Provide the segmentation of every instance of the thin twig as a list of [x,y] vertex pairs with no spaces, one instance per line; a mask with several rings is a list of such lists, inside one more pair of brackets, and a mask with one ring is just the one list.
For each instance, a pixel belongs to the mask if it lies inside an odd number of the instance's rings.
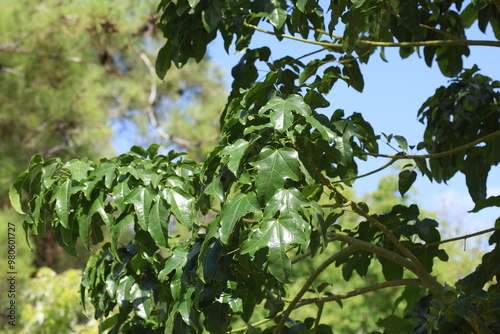
[[404,159],[419,159],[434,158],[438,158],[451,155],[465,150],[474,147],[479,144],[493,139],[500,136],[500,131],[496,131],[471,142],[458,147],[451,150],[446,151],[437,153],[433,153],[421,155],[409,155],[399,154],[395,155],[379,154],[362,151],[359,151],[359,153],[370,156],[377,157],[381,157],[393,159],[397,160]]
[[419,286],[423,285],[421,279],[401,279],[397,280],[389,281],[379,283],[365,287],[356,289],[346,293],[324,297],[309,299],[305,299],[301,301],[297,307],[298,308],[309,304],[322,302],[323,303],[333,301],[337,301],[350,298],[370,292],[379,290],[391,287],[406,286],[411,285]]
[[412,248],[423,248],[430,247],[447,243],[461,240],[466,239],[473,237],[491,232],[500,231],[500,227],[496,227],[492,228],[465,235],[453,238],[447,239],[441,241],[424,244],[416,245]]
[[343,183],[365,177],[376,173],[392,165],[397,159],[391,159],[390,161],[381,167],[377,169],[367,173],[354,177],[340,180],[336,181],[332,181],[332,183]]
[[146,66],[151,76],[151,87],[149,96],[148,100],[148,104],[144,110],[148,117],[152,125],[158,134],[163,138],[176,144],[181,147],[186,148],[191,148],[194,146],[189,141],[179,138],[173,136],[163,131],[163,130],[158,121],[154,112],[154,107],[157,97],[157,85],[156,81],[157,79],[155,69],[153,65],[145,53],[141,52],[139,56]]
[[317,302],[318,308],[317,314],[315,320],[313,332],[313,334],[317,334],[319,327],[322,314],[324,307],[324,302]]

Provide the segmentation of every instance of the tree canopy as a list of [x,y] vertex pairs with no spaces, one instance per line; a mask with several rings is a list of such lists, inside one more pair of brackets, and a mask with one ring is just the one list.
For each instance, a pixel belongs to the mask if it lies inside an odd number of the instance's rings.
[[[401,202],[386,210],[355,201],[348,190],[356,187],[356,179],[373,174],[401,160],[398,189],[402,197],[419,176],[442,184],[463,172],[470,195],[475,203],[474,212],[500,205],[500,196],[485,197],[488,173],[500,160],[500,83],[479,72],[478,67],[463,69],[462,58],[479,47],[500,47],[500,5],[499,1],[345,0],[322,2],[311,0],[216,1],[188,0],[159,2],[158,25],[166,39],[156,58],[156,72],[161,78],[192,60],[202,61],[208,44],[221,34],[227,51],[231,45],[243,55],[232,71],[233,83],[221,121],[219,143],[200,164],[174,151],[158,155],[159,145],[134,146],[129,153],[96,162],[86,159],[64,161],[35,155],[10,190],[11,203],[20,212],[26,213],[24,227],[28,233],[42,234],[50,224],[59,243],[72,254],[79,239],[89,249],[103,240],[102,227],[108,227],[112,238],[90,259],[82,281],[81,294],[90,296],[103,331],[184,333],[195,332],[333,333],[336,324],[321,322],[324,304],[397,287],[405,287],[394,303],[394,313],[376,322],[383,333],[471,333],[497,333],[500,325],[499,255],[500,219],[491,222],[492,228],[479,234],[496,231],[488,238],[493,249],[482,257],[481,265],[450,287],[432,274],[435,261],[448,261],[437,220],[427,217],[417,205]],[[418,52],[429,66],[436,62],[443,75],[452,78],[448,86],[440,87],[415,113],[427,128],[419,144],[411,146],[402,135],[379,135],[360,113],[347,114],[344,110],[327,111],[331,103],[325,97],[339,80],[362,92],[365,85],[359,63],[366,63],[376,51],[384,58],[384,48],[398,47],[402,58]],[[315,51],[274,60],[271,55],[275,44],[252,49],[252,38],[257,32],[317,46]],[[331,293],[328,278],[320,275],[336,266],[346,282],[355,276],[365,277],[377,266],[381,266],[382,280],[348,291]],[[468,40],[466,30],[476,23],[483,32],[491,28],[496,40]],[[358,174],[358,165],[370,158],[382,160],[382,167],[363,175]],[[296,291],[291,288],[301,267],[314,262],[314,267]],[[304,318],[294,310],[314,304],[318,309],[314,318]],[[388,154],[379,149],[379,142],[396,142],[398,153]],[[128,240],[122,239],[122,232],[131,225],[136,233]],[[265,74],[256,68],[259,64],[269,67]]]

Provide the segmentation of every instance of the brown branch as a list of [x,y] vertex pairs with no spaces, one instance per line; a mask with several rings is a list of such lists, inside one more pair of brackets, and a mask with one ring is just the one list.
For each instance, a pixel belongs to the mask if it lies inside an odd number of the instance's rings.
[[355,247],[369,252],[385,258],[407,269],[416,274],[418,273],[416,266],[412,262],[400,255],[394,252],[387,249],[359,239],[345,235],[332,232],[328,232],[328,236],[331,241],[340,241],[349,245],[357,246]]
[[[373,41],[360,39],[354,43],[357,45],[369,45],[377,47],[397,47],[401,48],[406,47],[433,46],[487,46],[500,47],[500,41],[480,40],[463,40],[459,39],[445,40],[434,40],[410,42],[391,42]],[[290,35],[272,32],[264,29],[258,28],[257,26],[244,22],[244,25],[257,31],[283,38],[294,40],[310,44],[319,45],[328,48],[338,48],[343,49],[343,45],[339,43],[335,43],[316,41],[305,39]]]
[[337,183],[343,183],[349,181],[355,180],[361,178],[374,174],[392,165],[397,159],[391,159],[390,161],[381,167],[377,169],[367,173],[350,178],[335,181],[330,182],[334,184]]
[[[401,280],[396,280],[379,283],[365,287],[359,288],[343,294],[335,295],[324,297],[308,299],[304,299],[299,302],[295,308],[296,309],[314,303],[322,303],[347,299],[360,295],[379,290],[392,287],[408,286],[410,285],[421,286],[422,282],[418,279],[399,279]],[[285,312],[283,311],[277,314],[275,318],[269,318],[256,322],[252,324],[253,327],[257,327],[278,317],[282,315]],[[243,327],[232,330],[230,333],[235,333],[244,331],[248,329],[248,327]],[[284,301],[290,301],[284,299]]]
[[155,68],[149,59],[143,51],[139,55],[140,59],[143,61],[147,68],[150,73],[151,79],[151,86],[150,93],[148,99],[148,104],[144,110],[156,132],[163,138],[169,141],[174,143],[179,146],[187,149],[195,146],[190,142],[180,138],[175,137],[163,131],[161,126],[158,121],[154,112],[154,107],[157,97],[157,85],[156,80],[157,80]]
[[[351,202],[351,207],[354,212],[363,217],[369,222],[383,232],[396,247],[399,251],[411,261],[415,267],[415,273],[424,283],[427,288],[434,292],[439,292],[444,288],[438,281],[427,272],[416,256],[403,245],[388,228],[361,208],[354,202]],[[347,203],[350,200],[322,174],[314,164],[311,164],[311,167],[323,184],[327,186],[331,190],[340,198]]]
[[314,325],[313,334],[317,334],[319,328],[320,322],[324,307],[324,302],[318,301],[317,303],[318,309]]
[[318,267],[310,276],[287,308],[283,313],[279,322],[277,326],[272,333],[279,334],[290,315],[300,301],[302,297],[313,283],[318,276],[330,265],[336,261],[342,258],[350,255],[358,250],[358,246],[350,245],[347,247],[340,251],[329,258]]
[[447,243],[461,240],[466,239],[473,237],[491,232],[500,231],[500,227],[495,227],[493,228],[492,228],[465,235],[436,242],[429,243],[427,244],[416,245],[412,248],[423,248],[430,247]]
[[400,279],[398,280],[388,281],[353,290],[344,294],[334,295],[330,296],[311,299],[306,299],[302,300],[296,308],[297,308],[313,303],[323,303],[333,301],[337,301],[354,297],[360,295],[390,287],[395,287],[412,285],[419,286],[423,285],[421,280],[417,279]]
[[493,139],[500,136],[500,131],[496,131],[471,142],[463,145],[459,147],[446,151],[437,153],[433,153],[421,155],[407,155],[401,154],[393,155],[379,154],[362,151],[359,151],[359,153],[370,156],[388,158],[397,160],[404,159],[415,159],[438,158],[451,155],[465,150],[474,147],[479,144]]

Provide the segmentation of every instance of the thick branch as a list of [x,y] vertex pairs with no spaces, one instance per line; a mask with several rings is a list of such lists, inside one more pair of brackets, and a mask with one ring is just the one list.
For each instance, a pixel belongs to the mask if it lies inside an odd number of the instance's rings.
[[350,255],[358,250],[358,246],[351,245],[346,248],[335,254],[329,258],[318,267],[310,276],[287,308],[283,313],[279,323],[272,333],[277,334],[281,333],[282,328],[292,312],[300,301],[302,297],[313,283],[318,276],[330,265],[336,261],[342,258]]

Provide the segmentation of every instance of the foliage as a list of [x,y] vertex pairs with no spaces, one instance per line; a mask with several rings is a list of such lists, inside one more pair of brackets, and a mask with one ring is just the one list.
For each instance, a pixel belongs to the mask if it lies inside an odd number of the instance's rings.
[[25,282],[22,286],[23,290],[18,298],[24,302],[19,303],[19,313],[16,322],[16,330],[11,332],[12,326],[4,326],[4,333],[46,333],[50,332],[65,333],[83,333],[88,334],[97,333],[95,320],[89,320],[82,314],[80,301],[75,297],[81,277],[81,271],[76,269],[70,269],[57,275],[51,268],[44,267],[39,269],[36,273],[33,278]]
[[[356,165],[371,156],[389,160],[384,167],[404,159],[398,182],[399,193],[404,196],[420,173],[437,182],[446,181],[459,170],[466,175],[468,189],[478,209],[500,205],[497,197],[484,198],[488,171],[498,163],[498,122],[490,121],[500,119],[497,82],[462,67],[461,56],[470,54],[469,46],[500,46],[498,41],[467,41],[464,30],[477,21],[482,31],[490,24],[498,40],[500,4],[496,1],[446,3],[433,1],[332,1],[324,11],[317,1],[163,1],[159,4],[161,29],[167,40],[156,61],[156,71],[162,78],[173,65],[182,66],[192,58],[201,62],[208,44],[220,32],[227,49],[233,41],[237,51],[246,51],[233,71],[234,83],[221,121],[219,144],[200,165],[176,153],[158,154],[158,146],[133,147],[130,153],[95,162],[85,159],[65,161],[34,156],[27,171],[20,175],[10,191],[12,205],[20,212],[26,212],[24,227],[28,233],[43,234],[47,225],[54,227],[56,240],[73,254],[78,239],[88,248],[103,240],[101,227],[108,226],[113,239],[90,259],[82,281],[82,296],[89,295],[102,322],[100,328],[109,331],[182,333],[195,332],[333,333],[335,323],[322,324],[324,304],[395,287],[405,288],[394,304],[395,313],[376,322],[387,333],[459,332],[494,333],[500,321],[498,283],[499,230],[489,238],[494,250],[484,255],[480,266],[450,288],[434,277],[434,263],[448,260],[436,219],[424,217],[419,206],[401,201],[388,210],[376,210],[350,196],[348,190],[360,176]],[[428,66],[435,60],[444,75],[457,78],[430,98],[418,113],[428,128],[421,144],[409,146],[403,136],[384,136],[397,141],[401,150],[393,156],[379,153],[379,136],[361,114],[337,110],[329,117],[317,111],[330,105],[325,96],[339,78],[361,92],[364,85],[359,63],[366,63],[378,47],[399,47],[402,58],[422,49]],[[366,277],[371,269],[380,265],[383,277],[377,283],[334,294],[325,285],[318,286],[315,297],[305,296],[323,272],[334,264],[347,282],[354,277]],[[248,48],[255,31],[316,45],[319,49],[304,55],[294,55],[272,61],[270,47]],[[301,265],[323,257],[294,294],[288,289]],[[313,303],[318,306],[316,317],[304,319],[294,310]],[[129,243],[117,242],[122,232],[131,225],[135,233]],[[449,132],[450,122],[459,135],[448,142],[435,135]],[[270,69],[259,81],[256,64],[263,61]],[[426,149],[429,154],[410,154],[415,149]],[[265,309],[265,319],[252,317]],[[353,214],[356,218],[345,221],[339,218]],[[344,28],[341,37],[332,32]],[[315,57],[306,64],[302,62],[305,57]],[[463,101],[461,107],[448,101]],[[238,320],[245,325],[236,329]]]
[[[113,134],[110,124],[120,133],[120,122],[131,120],[133,129],[147,142],[164,140],[165,147],[175,142],[179,148],[191,150],[199,159],[210,150],[215,141],[206,139],[216,136],[214,128],[223,106],[221,75],[207,61],[197,66],[187,66],[181,71],[171,71],[164,84],[154,75],[153,55],[160,40],[153,15],[156,3],[152,1],[123,1],[118,4],[92,0],[63,2],[52,0],[39,2],[6,0],[2,3],[0,39],[0,133],[2,164],[0,168],[0,189],[2,204],[7,200],[6,195],[19,170],[25,166],[34,154],[41,153],[48,158],[57,156],[66,159],[87,157],[93,159],[114,154],[109,142]],[[163,123],[169,136],[151,135],[154,125],[161,131]],[[183,121],[171,122],[170,118],[179,115],[183,116]],[[191,107],[181,107],[186,101],[191,101]],[[202,104],[204,112],[199,113]]]

